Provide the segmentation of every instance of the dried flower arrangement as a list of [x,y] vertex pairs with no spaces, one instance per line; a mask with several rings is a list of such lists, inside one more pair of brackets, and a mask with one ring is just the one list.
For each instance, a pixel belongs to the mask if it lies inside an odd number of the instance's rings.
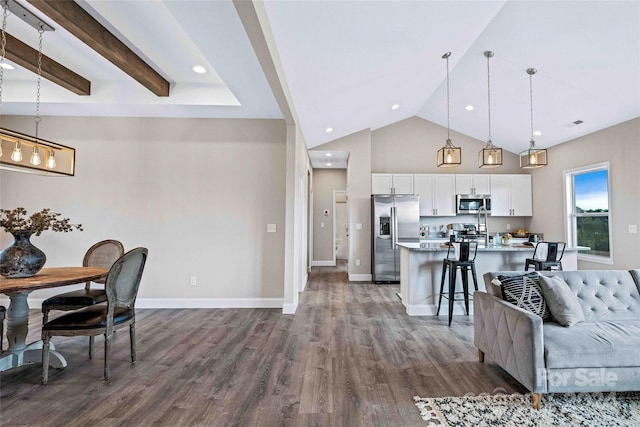
[[59,218],[62,214],[52,212],[47,208],[33,214],[27,218],[27,210],[21,207],[10,210],[0,209],[0,225],[5,231],[10,233],[23,232],[30,232],[38,236],[44,231],[51,230],[55,232],[70,232],[74,230],[83,231],[81,224],[71,224],[69,218]]

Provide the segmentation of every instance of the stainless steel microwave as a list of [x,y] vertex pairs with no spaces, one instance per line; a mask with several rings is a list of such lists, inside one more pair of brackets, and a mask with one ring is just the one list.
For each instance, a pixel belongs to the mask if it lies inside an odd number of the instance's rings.
[[456,214],[477,214],[481,207],[486,207],[487,213],[491,213],[491,200],[490,195],[475,195],[458,194],[456,197]]

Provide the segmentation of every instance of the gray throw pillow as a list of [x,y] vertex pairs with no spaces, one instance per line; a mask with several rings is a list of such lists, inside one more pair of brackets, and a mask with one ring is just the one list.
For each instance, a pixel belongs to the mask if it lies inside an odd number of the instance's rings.
[[540,286],[552,316],[558,323],[566,327],[569,327],[585,320],[585,316],[577,297],[572,291],[567,283],[560,276],[553,276],[549,277],[540,275]]
[[531,272],[526,274],[514,276],[507,276],[499,275],[498,278],[502,292],[503,301],[504,300],[533,313],[539,316],[544,320],[549,320],[551,316],[540,287],[539,276],[537,272]]

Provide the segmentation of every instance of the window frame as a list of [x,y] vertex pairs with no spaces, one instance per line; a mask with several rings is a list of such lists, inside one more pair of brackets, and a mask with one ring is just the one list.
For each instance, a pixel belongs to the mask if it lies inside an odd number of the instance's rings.
[[[610,161],[595,164],[563,171],[564,187],[564,202],[565,234],[568,245],[573,247],[577,246],[577,217],[608,217],[608,222],[609,256],[605,256],[588,254],[578,252],[577,257],[579,261],[583,261],[610,265],[614,265],[613,242],[612,210],[611,195],[611,172]],[[579,214],[574,212],[575,202],[574,176],[591,172],[601,171],[602,170],[607,170],[607,186],[608,212],[604,213],[599,213]]]

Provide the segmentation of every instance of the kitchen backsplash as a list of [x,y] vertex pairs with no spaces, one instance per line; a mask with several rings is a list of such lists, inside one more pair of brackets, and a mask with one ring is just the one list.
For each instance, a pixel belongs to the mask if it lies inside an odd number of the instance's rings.
[[[525,225],[526,218],[522,217],[494,217],[488,216],[488,224],[489,232],[492,234],[496,232],[502,233],[509,232],[513,233],[518,229],[528,229]],[[460,215],[452,217],[420,217],[420,224],[429,226],[430,234],[439,231],[441,226],[453,223],[460,223],[477,224],[478,220],[477,215]],[[545,230],[534,230],[537,232],[542,232]],[[510,225],[510,230],[507,230],[507,225]]]

